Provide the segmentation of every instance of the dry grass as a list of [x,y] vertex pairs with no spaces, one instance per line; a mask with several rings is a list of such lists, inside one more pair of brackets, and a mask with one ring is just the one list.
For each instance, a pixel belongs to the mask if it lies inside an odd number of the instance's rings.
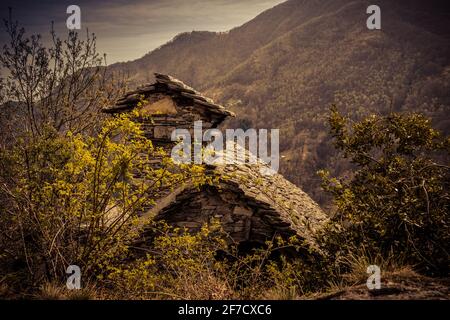
[[378,266],[383,274],[394,272],[405,268],[407,269],[411,269],[411,267],[404,264],[404,258],[391,252],[386,258],[381,255],[372,255],[364,248],[357,250],[353,253],[341,259],[339,263],[346,267],[349,271],[339,275],[342,281],[348,285],[353,285],[365,283],[368,277],[367,270],[368,266],[373,265]]
[[37,294],[33,297],[36,299],[43,300],[92,300],[103,299],[107,298],[102,292],[93,286],[87,286],[78,290],[70,290],[66,288],[65,284],[51,283],[44,283],[41,287]]

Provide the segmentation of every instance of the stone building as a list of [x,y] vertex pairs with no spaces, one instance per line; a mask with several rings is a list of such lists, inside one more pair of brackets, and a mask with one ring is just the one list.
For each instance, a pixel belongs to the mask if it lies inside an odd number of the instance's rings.
[[[211,174],[218,174],[221,178],[219,184],[214,186],[204,186],[199,190],[189,186],[180,187],[160,198],[155,205],[143,214],[152,215],[157,219],[163,219],[171,225],[187,228],[192,231],[198,230],[202,224],[214,218],[220,221],[224,229],[236,243],[256,244],[272,238],[276,234],[283,236],[295,235],[314,245],[313,235],[327,222],[327,217],[317,204],[304,192],[279,174],[263,175],[261,169],[265,164],[234,163],[208,166]],[[141,120],[145,135],[156,144],[168,150],[175,144],[171,140],[171,132],[177,128],[192,130],[194,121],[202,120],[204,129],[218,127],[227,117],[234,116],[234,114],[173,77],[155,73],[156,83],[142,86],[127,94],[112,107],[104,111],[113,114],[132,110],[142,98],[146,101],[141,110],[151,116],[151,121]]]

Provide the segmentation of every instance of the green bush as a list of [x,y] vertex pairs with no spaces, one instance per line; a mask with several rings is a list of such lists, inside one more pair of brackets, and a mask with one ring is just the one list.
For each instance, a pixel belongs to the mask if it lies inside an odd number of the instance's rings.
[[333,195],[335,208],[331,225],[324,232],[323,239],[327,244],[329,252],[338,255],[363,247],[371,253],[386,255],[393,252],[397,255],[407,257],[407,261],[426,273],[438,275],[448,275],[449,269],[450,220],[449,165],[450,138],[433,129],[428,118],[416,113],[392,113],[385,116],[371,115],[359,122],[351,123],[350,119],[343,116],[333,107],[328,121],[335,145],[357,168],[349,177],[339,179],[331,178],[326,170],[320,172],[323,179],[323,187]]

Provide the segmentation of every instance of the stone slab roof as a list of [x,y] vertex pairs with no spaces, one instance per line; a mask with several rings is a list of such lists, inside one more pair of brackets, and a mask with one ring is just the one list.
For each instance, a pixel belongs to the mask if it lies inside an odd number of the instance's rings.
[[321,227],[328,221],[328,217],[321,209],[306,193],[277,173],[268,175],[262,173],[266,168],[264,164],[259,163],[257,164],[229,164],[214,167],[215,173],[222,177],[220,181],[221,187],[235,190],[244,194],[254,206],[259,208],[258,213],[264,216],[265,220],[269,221],[272,227],[280,232],[288,234],[294,234],[306,240],[311,244],[315,243],[314,236]]
[[[327,216],[309,196],[299,188],[285,179],[282,175],[272,172],[266,164],[235,143],[235,149],[241,149],[245,159],[240,163],[228,158],[231,154],[227,152],[219,152],[222,160],[207,167],[210,174],[219,176],[219,185],[212,187],[226,189],[245,201],[259,219],[263,219],[272,230],[284,235],[296,235],[315,246],[314,234],[328,221]],[[133,91],[129,92],[117,101],[116,105],[103,111],[110,113],[124,112],[135,107],[139,101],[143,98],[161,94],[170,96],[177,105],[190,113],[195,112],[197,107],[200,114],[205,114],[217,123],[234,114],[180,81],[168,75],[155,73],[156,82],[139,87]],[[184,199],[192,199],[198,191],[188,185],[184,185],[160,198],[155,205],[144,212],[143,216],[157,216],[180,205]],[[255,158],[257,161],[248,161]]]
[[[297,186],[287,180],[281,175],[271,170],[269,166],[252,155],[245,149],[245,160],[232,162],[228,159],[230,154],[226,152],[219,152],[219,161],[207,167],[209,174],[219,177],[218,188],[231,191],[243,195],[250,207],[256,209],[256,213],[270,225],[278,234],[295,235],[304,240],[313,247],[317,247],[314,237],[318,230],[322,228],[329,219],[316,202]],[[191,192],[195,194],[195,189],[185,185],[182,189],[178,189],[174,194],[158,202],[152,214],[157,216],[158,212],[163,212],[172,206],[177,206],[178,198],[185,199]],[[256,159],[256,163],[248,163],[249,157]],[[235,144],[236,149],[243,148]]]
[[144,97],[157,93],[164,93],[176,99],[184,98],[190,101],[192,105],[205,110],[209,112],[221,115],[225,117],[236,115],[232,112],[227,110],[221,105],[217,104],[211,99],[204,96],[199,92],[188,86],[181,81],[169,75],[155,73],[156,82],[154,83],[142,85],[135,90],[128,92],[118,100],[115,105],[103,110],[106,113],[115,113],[129,110],[135,107],[138,102]]

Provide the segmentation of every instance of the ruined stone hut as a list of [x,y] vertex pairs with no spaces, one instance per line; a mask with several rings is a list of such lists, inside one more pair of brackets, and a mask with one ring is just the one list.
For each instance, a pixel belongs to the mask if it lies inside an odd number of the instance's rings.
[[[146,214],[152,214],[157,219],[162,219],[174,226],[185,227],[192,231],[198,230],[202,224],[214,218],[220,221],[224,229],[235,242],[251,244],[262,243],[275,235],[288,236],[295,235],[314,245],[313,235],[327,222],[327,217],[317,204],[304,192],[279,174],[263,175],[260,169],[264,164],[237,163],[216,165],[211,167],[212,173],[228,177],[220,180],[219,186],[205,186],[200,190],[187,186],[180,187],[160,199],[154,207],[150,208]],[[192,129],[194,121],[202,120],[204,129],[217,127],[228,117],[235,115],[180,81],[171,76],[155,73],[156,83],[144,85],[126,94],[113,106],[103,111],[110,114],[131,111],[143,97],[146,102],[140,111],[152,115],[152,122],[141,123],[146,135],[155,144],[170,150],[175,143],[171,140],[171,132],[177,128]]]

